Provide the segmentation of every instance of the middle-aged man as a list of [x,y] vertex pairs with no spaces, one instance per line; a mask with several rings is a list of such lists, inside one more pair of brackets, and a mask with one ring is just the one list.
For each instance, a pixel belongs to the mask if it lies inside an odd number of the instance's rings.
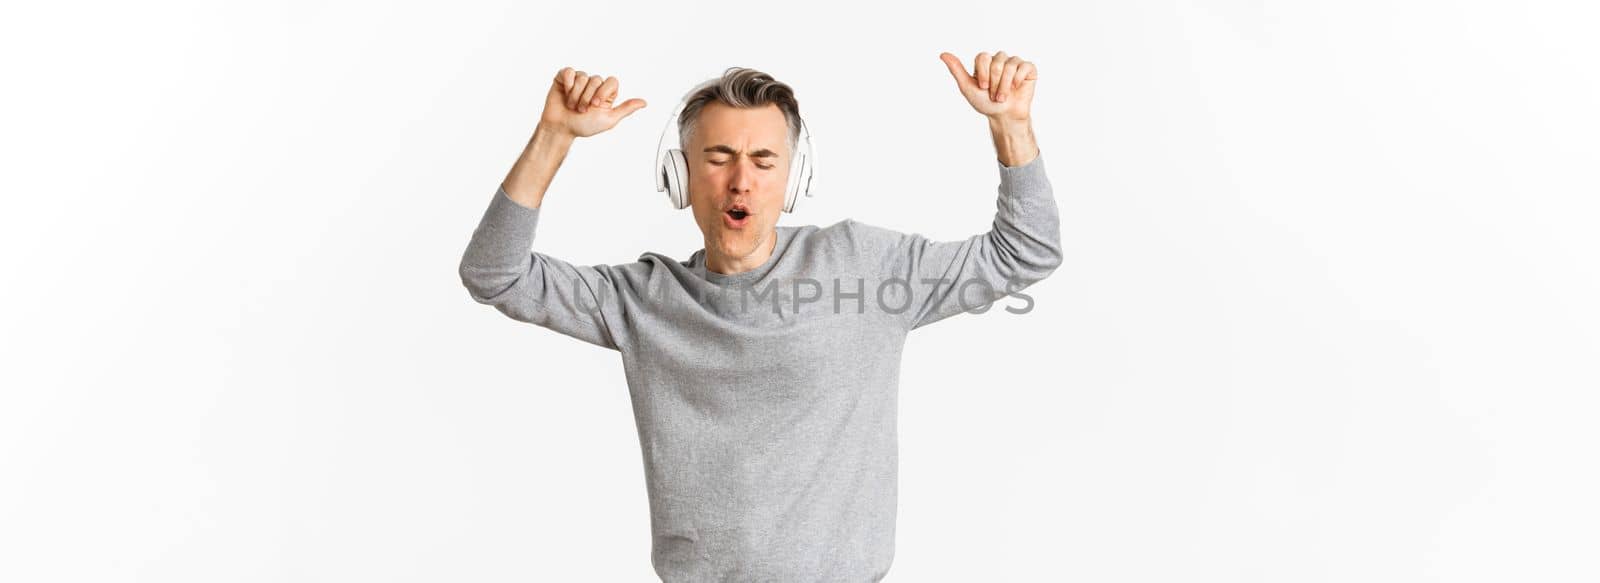
[[[646,104],[635,98],[616,104],[618,80],[563,67],[552,82],[539,124],[478,223],[459,266],[459,276],[473,299],[517,319],[620,352],[640,440],[651,515],[653,569],[665,581],[878,581],[886,575],[894,556],[897,480],[896,404],[902,349],[909,331],[966,311],[979,311],[1052,273],[1062,261],[1058,212],[1030,124],[1037,68],[1018,56],[978,53],[971,75],[955,55],[940,53],[965,100],[987,120],[997,154],[998,201],[991,230],[962,240],[938,241],[846,219],[825,227],[777,225],[802,124],[793,90],[764,73],[736,67],[690,94],[678,120],[688,171],[688,202],[705,244],[684,261],[648,251],[629,264],[579,266],[531,249],[546,190],[575,140],[605,131]],[[541,389],[570,390],[580,376],[555,377],[553,364],[534,360],[528,381]],[[882,183],[841,185],[854,198],[900,187],[893,174],[931,170],[885,166]],[[909,206],[946,204],[957,193],[938,191],[896,195]],[[613,228],[619,208],[603,215],[563,217],[593,226],[598,236]],[[883,144],[905,136],[860,136]]]

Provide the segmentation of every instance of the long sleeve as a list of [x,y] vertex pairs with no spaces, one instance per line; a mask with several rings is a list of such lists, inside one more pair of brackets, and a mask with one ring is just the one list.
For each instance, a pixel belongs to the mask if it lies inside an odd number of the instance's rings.
[[1036,283],[1051,274],[1063,261],[1058,209],[1041,153],[1028,163],[1017,167],[1006,167],[996,159],[1000,177],[996,214],[990,231],[957,241],[933,241],[920,234],[905,235],[895,247],[897,272],[908,276],[912,291],[910,308],[906,312],[912,330],[971,309],[976,309]]
[[458,267],[461,281],[475,301],[492,306],[511,318],[545,327],[592,344],[619,350],[610,322],[620,322],[623,303],[615,286],[616,274],[610,265],[578,266],[545,254],[530,251],[541,208],[526,207],[510,199],[501,186],[474,232]]

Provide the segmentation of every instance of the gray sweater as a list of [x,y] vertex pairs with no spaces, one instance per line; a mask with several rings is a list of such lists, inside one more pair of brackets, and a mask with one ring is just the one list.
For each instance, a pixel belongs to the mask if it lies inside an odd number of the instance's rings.
[[521,206],[498,189],[473,234],[458,272],[471,297],[517,320],[542,326],[588,343],[620,351],[637,426],[651,514],[652,565],[663,581],[879,581],[889,569],[894,555],[897,481],[897,393],[903,343],[909,331],[960,313],[999,307],[1015,313],[1032,308],[1032,297],[1014,293],[1050,274],[1062,261],[1058,213],[1041,155],[1020,168],[1000,165],[997,210],[991,230],[962,240],[936,241],[846,219],[828,226],[778,226],[771,258],[754,270],[728,275],[707,271],[703,248],[682,262],[651,251],[626,264],[581,266],[530,249],[541,209]]

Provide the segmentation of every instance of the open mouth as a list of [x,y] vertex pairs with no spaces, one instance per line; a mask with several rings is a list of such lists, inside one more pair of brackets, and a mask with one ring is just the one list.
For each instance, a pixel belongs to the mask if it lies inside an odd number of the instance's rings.
[[747,224],[750,214],[745,206],[739,205],[735,205],[724,212],[724,220],[726,225],[731,228],[742,228]]

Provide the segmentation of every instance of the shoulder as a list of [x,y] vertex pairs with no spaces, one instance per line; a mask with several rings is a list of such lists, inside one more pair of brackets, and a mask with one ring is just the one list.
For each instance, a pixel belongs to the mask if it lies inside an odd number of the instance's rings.
[[848,247],[855,250],[868,252],[889,250],[905,241],[906,234],[892,229],[859,221],[855,219],[847,218],[823,227],[811,227],[816,230],[813,236],[832,245]]

